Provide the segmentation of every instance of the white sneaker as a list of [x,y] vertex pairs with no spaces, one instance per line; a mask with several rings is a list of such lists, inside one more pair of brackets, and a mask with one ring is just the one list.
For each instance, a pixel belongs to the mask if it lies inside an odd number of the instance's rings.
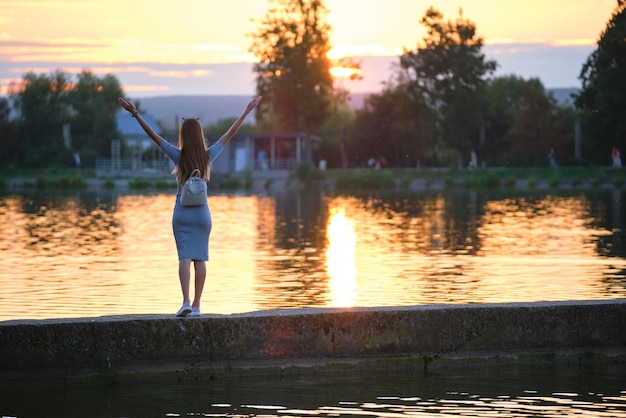
[[198,308],[192,308],[192,309],[188,316],[191,317],[200,317],[201,315],[200,309]]
[[192,313],[192,309],[190,305],[186,304],[184,304],[179,310],[176,314],[176,317],[185,317]]

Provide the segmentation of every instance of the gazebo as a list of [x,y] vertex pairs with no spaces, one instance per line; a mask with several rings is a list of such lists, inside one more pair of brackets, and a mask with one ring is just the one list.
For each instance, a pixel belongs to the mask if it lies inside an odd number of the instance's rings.
[[[321,138],[312,135],[308,141],[304,133],[264,133],[262,134],[237,134],[224,151],[229,158],[219,157],[211,167],[212,172],[219,173],[239,173],[247,170],[260,171],[291,171],[300,163],[307,161],[314,163],[316,159],[317,149]],[[210,143],[214,142],[219,138],[211,138]]]

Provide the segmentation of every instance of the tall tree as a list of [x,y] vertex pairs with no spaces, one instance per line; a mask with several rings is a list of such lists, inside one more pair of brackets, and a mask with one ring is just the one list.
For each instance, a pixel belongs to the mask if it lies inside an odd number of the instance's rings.
[[423,97],[400,84],[388,82],[382,92],[369,96],[366,100],[363,107],[357,111],[354,131],[352,137],[350,154],[354,159],[353,163],[361,165],[371,157],[377,158],[383,157],[390,166],[399,167],[414,167],[418,164],[437,164],[435,151],[435,123],[436,117],[432,108],[427,105]]
[[526,165],[546,164],[549,151],[553,147],[560,165],[572,161],[574,156],[574,130],[575,120],[573,107],[560,107],[551,94],[547,93],[539,78],[524,79],[517,76],[511,75],[492,79],[487,86],[486,137],[484,154],[488,164],[495,165],[521,164]]
[[38,75],[32,72],[27,73],[20,84],[10,86],[10,92],[19,115],[18,124],[22,144],[23,158],[21,164],[32,167],[43,167],[52,164],[64,164],[69,161],[70,153],[64,145],[63,126],[69,119],[69,115],[67,111],[67,94],[71,87],[70,81],[67,75],[59,70],[49,75]]
[[489,165],[505,165],[513,163],[515,159],[512,153],[513,144],[511,142],[512,138],[509,134],[510,130],[519,129],[520,131],[516,138],[523,142],[519,146],[523,148],[524,136],[525,132],[529,135],[531,131],[524,131],[524,126],[517,127],[522,118],[520,113],[530,108],[525,101],[534,97],[546,96],[545,88],[538,78],[524,79],[514,75],[493,78],[485,88],[487,103],[485,114],[485,140],[478,150],[483,160]]
[[5,98],[0,97],[0,136],[1,140],[0,155],[0,164],[5,167],[10,164],[15,166],[20,160],[22,155],[21,148],[16,121],[11,118],[11,107],[8,100]]
[[89,164],[93,163],[97,156],[106,156],[110,154],[110,141],[118,136],[115,115],[118,110],[117,98],[123,95],[120,85],[115,76],[109,75],[99,78],[86,70],[79,74],[77,82],[73,84],[69,75],[59,70],[48,75],[44,74],[26,73],[21,83],[11,85],[10,91],[18,117],[20,159],[19,164],[36,167],[44,167],[52,164],[65,165],[70,164],[70,157],[73,151],[80,151],[82,162]]
[[111,145],[111,140],[119,138],[115,116],[119,108],[117,98],[122,96],[123,92],[117,79],[110,74],[100,78],[86,70],[79,73],[77,82],[70,91],[68,95],[68,101],[73,111],[71,122],[72,147],[81,153],[81,158],[85,164],[91,165],[98,156],[104,157],[110,155]]
[[419,22],[427,28],[427,33],[415,50],[406,50],[400,58],[400,66],[407,72],[411,84],[417,89],[423,92],[430,104],[439,110],[441,118],[441,133],[446,144],[465,155],[479,144],[483,122],[484,96],[482,91],[487,77],[495,71],[497,65],[496,61],[487,60],[481,51],[484,42],[482,37],[477,36],[476,25],[470,20],[463,18],[461,9],[456,21],[444,20],[444,15],[431,6]]
[[626,10],[626,0],[617,0],[617,6],[600,37],[598,41],[596,50],[589,56],[582,68],[579,78],[582,82],[582,89],[575,101],[576,107],[582,111],[582,127],[584,139],[584,158],[598,164],[605,164],[610,162],[610,153],[613,146],[626,148]]
[[573,160],[574,144],[574,120],[572,113],[563,108],[559,107],[553,96],[544,94],[531,89],[526,89],[523,93],[523,97],[516,110],[514,123],[506,136],[507,140],[511,145],[511,152],[508,156],[511,163],[521,165],[547,165],[550,149],[554,149],[558,165]]
[[256,74],[257,94],[265,97],[257,108],[256,118],[265,129],[310,133],[328,117],[331,102],[333,98],[333,79],[330,72],[331,62],[326,54],[330,49],[329,38],[330,26],[325,20],[327,10],[321,0],[275,0],[275,4],[260,21],[258,31],[252,34],[253,41],[250,51],[257,57],[258,63],[253,67]]

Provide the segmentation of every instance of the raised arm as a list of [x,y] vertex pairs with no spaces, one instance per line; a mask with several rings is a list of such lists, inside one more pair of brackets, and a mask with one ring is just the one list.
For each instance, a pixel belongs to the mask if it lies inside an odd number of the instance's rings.
[[131,113],[132,117],[136,118],[138,122],[147,135],[159,146],[164,139],[160,136],[154,132],[154,131],[150,126],[141,116],[138,112],[134,104],[122,98],[118,98],[119,104],[126,110]]
[[247,106],[245,110],[227,131],[227,132],[222,135],[220,139],[225,147],[227,144],[237,132],[243,123],[248,114],[257,106],[262,99],[262,96],[258,96],[251,101]]

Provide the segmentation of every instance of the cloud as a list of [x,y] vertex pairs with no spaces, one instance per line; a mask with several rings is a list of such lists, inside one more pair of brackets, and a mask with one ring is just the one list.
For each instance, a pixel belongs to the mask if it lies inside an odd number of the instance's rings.
[[593,46],[597,45],[597,40],[592,38],[579,38],[575,39],[566,39],[556,40],[553,45],[562,46]]
[[101,42],[97,42],[92,40],[88,41],[80,38],[67,38],[43,41],[32,41],[12,40],[7,38],[0,40],[0,48],[4,49],[7,48],[27,48],[37,50],[35,49],[56,48],[66,48],[70,47],[75,48],[90,48],[107,46],[108,44]]
[[109,47],[106,42],[89,41],[73,38],[42,41],[0,40],[0,61],[17,63],[19,62],[24,63],[36,61],[53,62],[65,61],[70,62],[72,61],[71,57],[90,54],[95,50],[101,50]]
[[254,62],[254,56],[246,52],[236,45],[182,43],[171,43],[124,39],[92,39],[88,40],[77,38],[58,38],[56,39],[31,41],[0,39],[0,61],[13,62],[28,62],[35,61],[75,63],[92,61],[96,64],[105,62],[130,63],[141,61],[157,63],[161,62],[178,64],[193,63],[198,64],[238,62]]
[[518,40],[511,38],[491,38],[485,40],[485,45],[518,45],[516,46],[525,45],[550,46],[594,46],[597,44],[597,40],[593,38],[574,38],[556,39],[551,41],[547,41],[543,39],[530,39]]
[[206,77],[210,76],[213,72],[207,69],[191,69],[193,70],[180,71],[182,70],[174,71],[170,70],[166,71],[149,71],[148,74],[154,77],[161,77],[182,78],[195,77],[199,78]]
[[[136,97],[145,97],[167,94],[194,95],[253,95],[255,90],[255,76],[252,62],[238,62],[217,64],[207,63],[155,63],[137,59],[131,62],[121,62],[115,63],[83,61],[47,61],[35,60],[28,62],[8,62],[0,60],[0,94],[6,94],[6,87],[12,82],[20,82],[23,75],[30,71],[37,73],[51,73],[58,69],[71,74],[77,74],[86,69],[98,75],[113,74],[118,79],[126,92]],[[566,87],[580,87],[578,77],[583,64],[595,47],[588,45],[551,45],[543,43],[502,43],[485,45],[483,51],[488,59],[496,60],[499,65],[495,76],[501,76],[514,74],[526,79],[539,78],[547,88]],[[392,66],[398,64],[399,54],[379,56],[352,56],[354,60],[361,63],[362,80],[350,80],[342,77],[338,82],[341,86],[355,93],[377,92],[381,90],[383,82],[388,81],[392,73]]]
[[65,10],[70,8],[77,9],[92,9],[96,7],[92,2],[86,1],[64,0],[3,0],[3,6],[7,8],[23,8],[33,10],[33,8],[46,8],[63,9]]
[[124,93],[135,93],[135,94],[139,93],[140,95],[144,93],[156,94],[157,93],[166,93],[171,92],[171,88],[169,86],[159,85],[127,85],[123,86]]

